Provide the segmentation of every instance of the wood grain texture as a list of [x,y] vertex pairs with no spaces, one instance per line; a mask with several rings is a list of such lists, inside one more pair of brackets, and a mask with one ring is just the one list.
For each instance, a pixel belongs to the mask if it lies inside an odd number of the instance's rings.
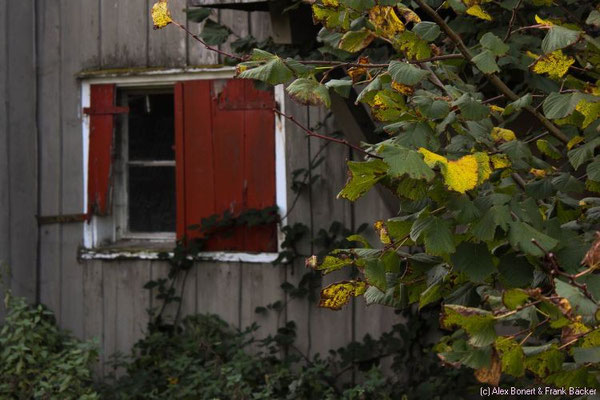
[[[187,49],[188,47],[187,55],[188,59],[187,61],[188,65],[194,66],[194,65],[198,66],[214,64],[218,64],[219,62],[218,53],[208,50],[201,44],[190,36],[187,36]],[[190,31],[197,35],[199,35],[203,29],[204,23],[199,24],[190,21],[187,26]],[[219,17],[218,14],[218,10],[213,9],[211,12],[211,19],[218,22]]]
[[269,12],[258,11],[250,12],[250,34],[259,41],[265,40],[272,35],[271,19]]
[[[0,64],[0,274],[2,277],[0,287],[0,296],[4,297],[4,289],[10,285],[9,277],[6,271],[8,267],[10,259],[10,199],[9,195],[10,175],[10,162],[8,126],[8,66],[5,61]],[[0,24],[6,28],[8,21],[8,2],[0,2]],[[0,54],[6,59],[8,51],[7,34],[0,34]],[[0,321],[2,321],[5,313],[4,304],[0,304]]]
[[15,295],[27,297],[31,301],[35,301],[36,289],[37,255],[35,249],[37,238],[37,223],[35,217],[37,210],[37,140],[35,98],[36,94],[35,75],[35,38],[33,26],[34,8],[34,1],[20,1],[18,2],[8,2],[8,20],[5,28],[8,35],[8,48],[5,61],[8,68],[7,90],[8,108],[7,112],[8,126],[9,177],[10,241],[11,248],[9,264],[12,272],[11,287]]
[[101,0],[101,19],[102,23],[101,42],[101,63],[103,68],[121,68],[146,66],[148,62],[148,44],[150,24],[149,5],[148,0]]
[[[231,48],[230,43],[238,38],[245,38],[249,33],[249,13],[245,11],[222,9],[219,12],[219,23],[231,29],[233,33],[227,42],[218,48],[226,52],[231,52]],[[221,55],[220,62],[225,61]]]
[[[61,207],[61,148],[62,144],[60,90],[61,66],[60,33],[60,0],[50,0],[37,3],[37,67],[38,97],[37,97],[40,156],[39,162],[40,210],[40,215],[59,215]],[[55,313],[57,319],[60,320],[61,276],[61,255],[60,228],[58,224],[44,226],[40,228],[40,292],[41,301]]]
[[197,266],[198,270],[197,283],[197,312],[203,314],[209,313],[218,315],[224,320],[233,326],[239,328],[241,323],[240,307],[241,305],[241,270],[242,264],[238,263],[224,263],[200,262]]
[[103,275],[104,267],[101,261],[97,260],[87,262],[83,263],[83,294],[84,314],[83,339],[90,340],[96,340],[101,350],[99,356],[99,362],[94,366],[94,372],[99,376],[104,376],[104,363],[106,359],[103,349],[104,341],[104,316],[103,312],[104,290],[104,284]]

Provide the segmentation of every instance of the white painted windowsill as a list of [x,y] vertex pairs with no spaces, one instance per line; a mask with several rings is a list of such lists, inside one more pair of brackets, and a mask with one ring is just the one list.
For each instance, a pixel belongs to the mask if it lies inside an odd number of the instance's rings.
[[[79,253],[79,259],[84,260],[103,260],[107,261],[134,260],[161,260],[173,256],[173,250],[174,244],[166,242],[149,244],[145,247],[139,244],[128,246],[110,246],[95,248],[80,248]],[[197,256],[188,258],[200,261],[233,262],[258,263],[270,263],[277,259],[279,253],[257,253],[237,252],[218,251],[214,252],[201,252]]]

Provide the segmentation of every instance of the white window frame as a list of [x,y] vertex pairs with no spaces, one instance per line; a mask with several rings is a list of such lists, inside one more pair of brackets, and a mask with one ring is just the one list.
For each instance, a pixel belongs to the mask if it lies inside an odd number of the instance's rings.
[[[135,248],[141,247],[140,251],[122,250],[109,244],[118,244],[119,238],[116,231],[116,222],[119,218],[116,214],[121,211],[114,209],[112,215],[105,217],[92,216],[89,222],[84,223],[83,234],[83,248],[80,254],[81,259],[121,259],[125,258],[158,259],[159,253],[149,245],[147,250],[143,249],[144,243],[174,244],[175,237],[171,234],[146,236],[135,240]],[[211,68],[177,69],[151,71],[128,75],[105,73],[81,79],[81,108],[90,107],[91,95],[91,84],[115,84],[117,88],[146,88],[173,87],[177,82],[195,80],[229,79],[234,77],[235,69],[231,67]],[[287,194],[285,136],[285,125],[281,116],[276,115],[274,128],[275,140],[276,204],[282,217],[287,215]],[[262,263],[274,261],[278,257],[278,253],[267,252],[257,253],[226,251],[202,252],[198,257],[204,260],[252,262]],[[83,167],[83,213],[87,212],[88,203],[87,188],[89,149],[90,117],[82,113]],[[283,85],[277,85],[274,89],[275,101],[281,111],[285,112],[285,94]],[[277,233],[279,250],[284,239],[281,227],[287,225],[285,219],[279,224]],[[113,208],[123,206],[116,203],[117,199],[113,198]],[[134,238],[122,238],[130,240]]]

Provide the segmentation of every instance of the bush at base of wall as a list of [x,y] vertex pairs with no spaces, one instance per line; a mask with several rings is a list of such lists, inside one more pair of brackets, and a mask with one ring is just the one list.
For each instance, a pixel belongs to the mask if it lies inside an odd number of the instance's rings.
[[79,341],[57,328],[53,314],[42,305],[29,306],[24,299],[12,296],[9,292],[5,300],[8,313],[3,324],[0,328],[0,399],[75,399],[88,400],[99,399],[99,395],[94,391],[90,367],[97,359],[98,354],[94,343]]

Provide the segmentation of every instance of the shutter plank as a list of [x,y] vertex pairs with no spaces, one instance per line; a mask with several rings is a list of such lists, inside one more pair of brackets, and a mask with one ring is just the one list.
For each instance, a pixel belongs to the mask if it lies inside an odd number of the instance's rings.
[[[111,167],[114,125],[114,116],[111,114],[91,114],[90,119],[89,157],[88,164],[88,215],[107,215],[109,212],[111,189]],[[111,84],[104,85],[91,85],[91,108],[110,108],[114,107],[115,95],[115,85]]]

